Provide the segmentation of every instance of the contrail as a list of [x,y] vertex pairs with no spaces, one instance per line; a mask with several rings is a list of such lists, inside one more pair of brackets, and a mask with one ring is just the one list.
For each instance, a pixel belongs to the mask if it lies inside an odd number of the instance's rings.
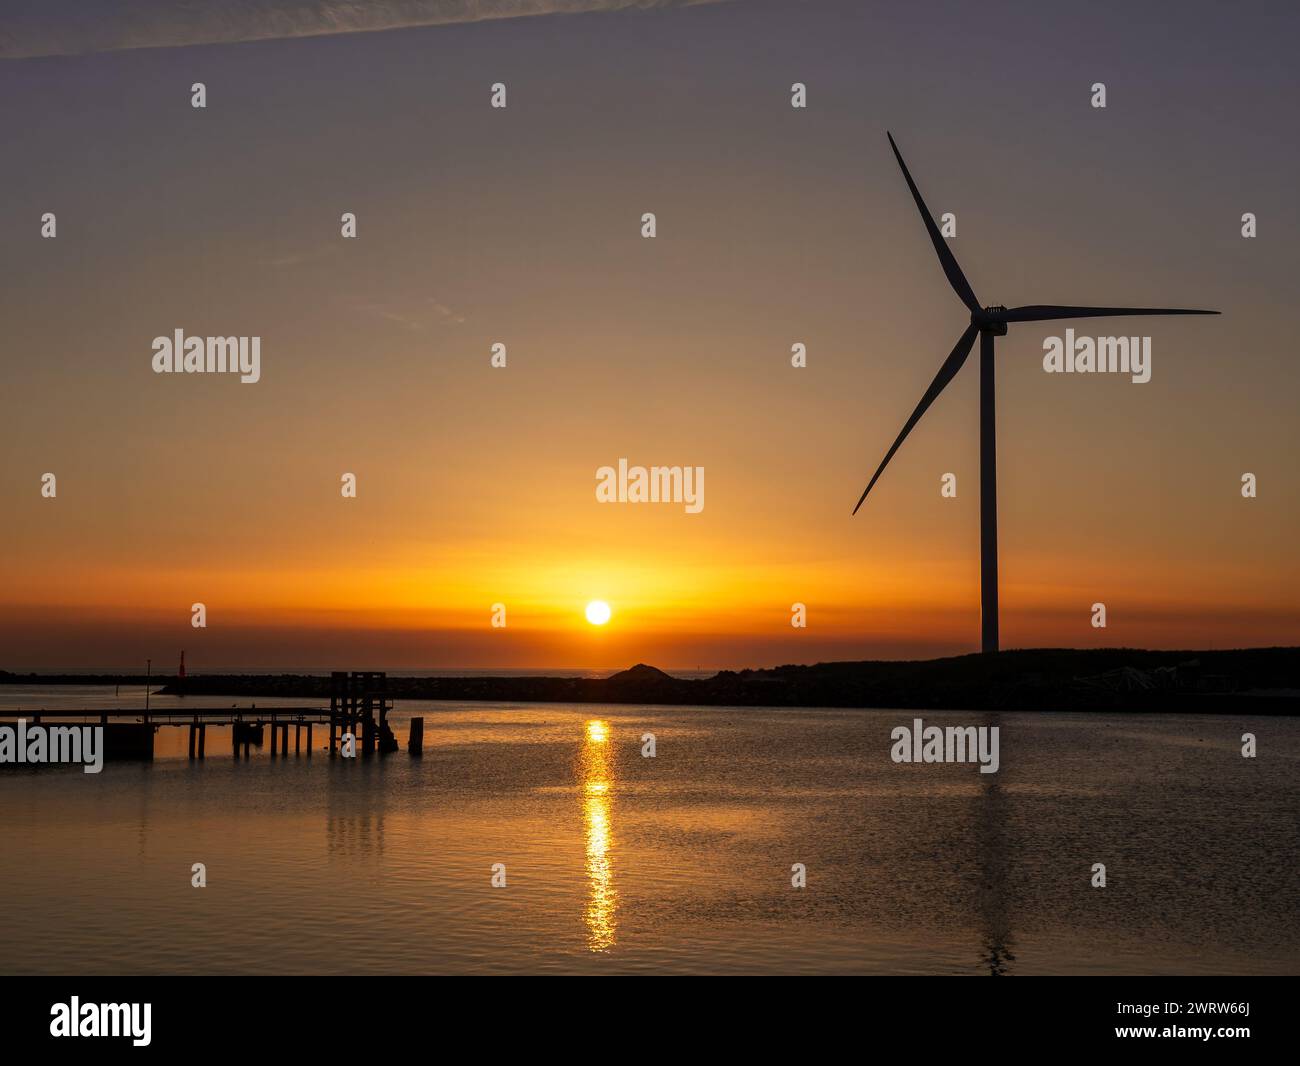
[[690,6],[727,0],[375,0],[187,0],[119,0],[113,3],[86,4],[81,0],[9,0],[0,22],[0,59],[72,55],[140,48],[158,48],[366,32],[542,15]]

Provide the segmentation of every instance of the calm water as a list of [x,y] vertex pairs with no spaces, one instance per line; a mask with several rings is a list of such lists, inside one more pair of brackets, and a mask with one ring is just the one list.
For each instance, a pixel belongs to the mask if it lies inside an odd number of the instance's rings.
[[[207,761],[188,764],[184,729],[162,729],[153,765],[109,764],[99,776],[61,769],[0,772],[0,971],[9,973],[266,972],[609,972],[1102,973],[1295,973],[1300,967],[1300,721],[1181,716],[925,714],[926,722],[1001,726],[1001,772],[981,776],[974,765],[896,765],[889,760],[890,729],[912,721],[912,712],[408,703],[394,722],[402,740],[410,713],[426,716],[426,755],[331,761],[327,756],[232,759],[228,729],[209,729]],[[3,706],[113,706],[112,689],[23,690],[0,687]],[[1257,734],[1259,758],[1240,757],[1242,732]],[[1106,863],[1108,888],[1089,887],[1092,863]],[[190,887],[192,863],[207,864],[208,888]],[[807,865],[808,888],[791,888],[791,863]],[[642,733],[656,734],[657,758],[640,756]],[[507,887],[490,887],[492,864],[506,864]]]

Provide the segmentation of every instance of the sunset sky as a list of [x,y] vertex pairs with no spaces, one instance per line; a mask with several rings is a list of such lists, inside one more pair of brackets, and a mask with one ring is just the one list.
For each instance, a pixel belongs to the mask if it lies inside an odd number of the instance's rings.
[[[1190,4],[1134,11],[1132,5],[940,4],[739,1],[213,44],[140,37],[149,48],[106,49],[94,32],[62,33],[74,3],[31,4],[1,45],[0,120],[7,164],[0,206],[0,325],[4,329],[0,565],[0,669],[172,666],[183,647],[191,670],[258,668],[715,668],[976,651],[979,638],[978,358],[973,359],[913,432],[856,518],[852,504],[968,320],[945,282],[884,136],[891,129],[934,213],[957,213],[955,253],[983,304],[1082,303],[1219,308],[1221,317],[1017,325],[997,343],[1002,645],[1212,647],[1300,643],[1300,421],[1297,417],[1297,15],[1285,5]],[[1072,325],[1078,333],[1151,335],[1153,380],[1043,373],[1042,340]],[[262,381],[151,372],[152,339],[175,331],[261,337]],[[706,507],[598,504],[594,472],[618,462],[705,467]],[[608,626],[587,625],[582,609],[593,598],[613,606]],[[251,38],[278,3],[243,4]],[[489,108],[491,83],[507,84],[508,108]],[[807,83],[808,108],[790,108],[791,83]],[[340,237],[342,212],[358,215],[358,239]],[[958,498],[940,498],[940,476],[957,474]],[[507,344],[508,368],[489,366],[492,343]],[[790,627],[792,603],[808,605],[808,628]],[[42,213],[57,214],[58,238],[41,239]],[[1258,215],[1258,238],[1241,238],[1242,213]],[[1089,625],[1095,601],[1107,603],[1108,629]],[[641,239],[642,213],[657,214],[658,237]],[[358,498],[341,498],[342,473],[357,474]],[[189,106],[194,81],[207,85],[207,109]],[[1245,471],[1258,475],[1258,499],[1240,496]],[[207,605],[208,628],[190,627],[193,602]],[[40,497],[43,473],[57,474],[57,499]],[[1088,104],[1096,81],[1108,86],[1104,111]],[[807,344],[808,367],[789,366],[795,342]],[[496,602],[507,605],[507,628],[489,625]]]

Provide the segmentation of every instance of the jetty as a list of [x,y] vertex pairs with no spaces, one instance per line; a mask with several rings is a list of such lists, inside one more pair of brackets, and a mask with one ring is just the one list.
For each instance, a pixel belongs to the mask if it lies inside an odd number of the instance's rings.
[[[238,707],[126,708],[80,710],[48,709],[25,711],[0,710],[0,724],[14,724],[20,717],[34,725],[95,724],[103,728],[105,758],[112,760],[152,760],[155,734],[161,728],[188,728],[188,759],[206,759],[207,727],[229,728],[232,755],[248,758],[251,746],[262,747],[269,729],[271,757],[288,757],[292,728],[294,756],[312,751],[315,726],[328,730],[330,757],[341,754],[346,736],[352,736],[356,752],[364,756],[394,752],[398,746],[387,719],[393,708],[384,671],[337,671],[332,673],[329,706]],[[409,749],[414,756],[422,753],[423,719],[413,719]]]

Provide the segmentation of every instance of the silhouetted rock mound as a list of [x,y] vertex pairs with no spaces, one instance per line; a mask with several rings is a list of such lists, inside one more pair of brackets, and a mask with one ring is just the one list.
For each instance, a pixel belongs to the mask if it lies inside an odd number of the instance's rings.
[[677,679],[657,668],[643,663],[639,663],[629,669],[615,673],[605,680],[610,684],[625,684],[630,683],[643,684],[650,683],[675,682]]

